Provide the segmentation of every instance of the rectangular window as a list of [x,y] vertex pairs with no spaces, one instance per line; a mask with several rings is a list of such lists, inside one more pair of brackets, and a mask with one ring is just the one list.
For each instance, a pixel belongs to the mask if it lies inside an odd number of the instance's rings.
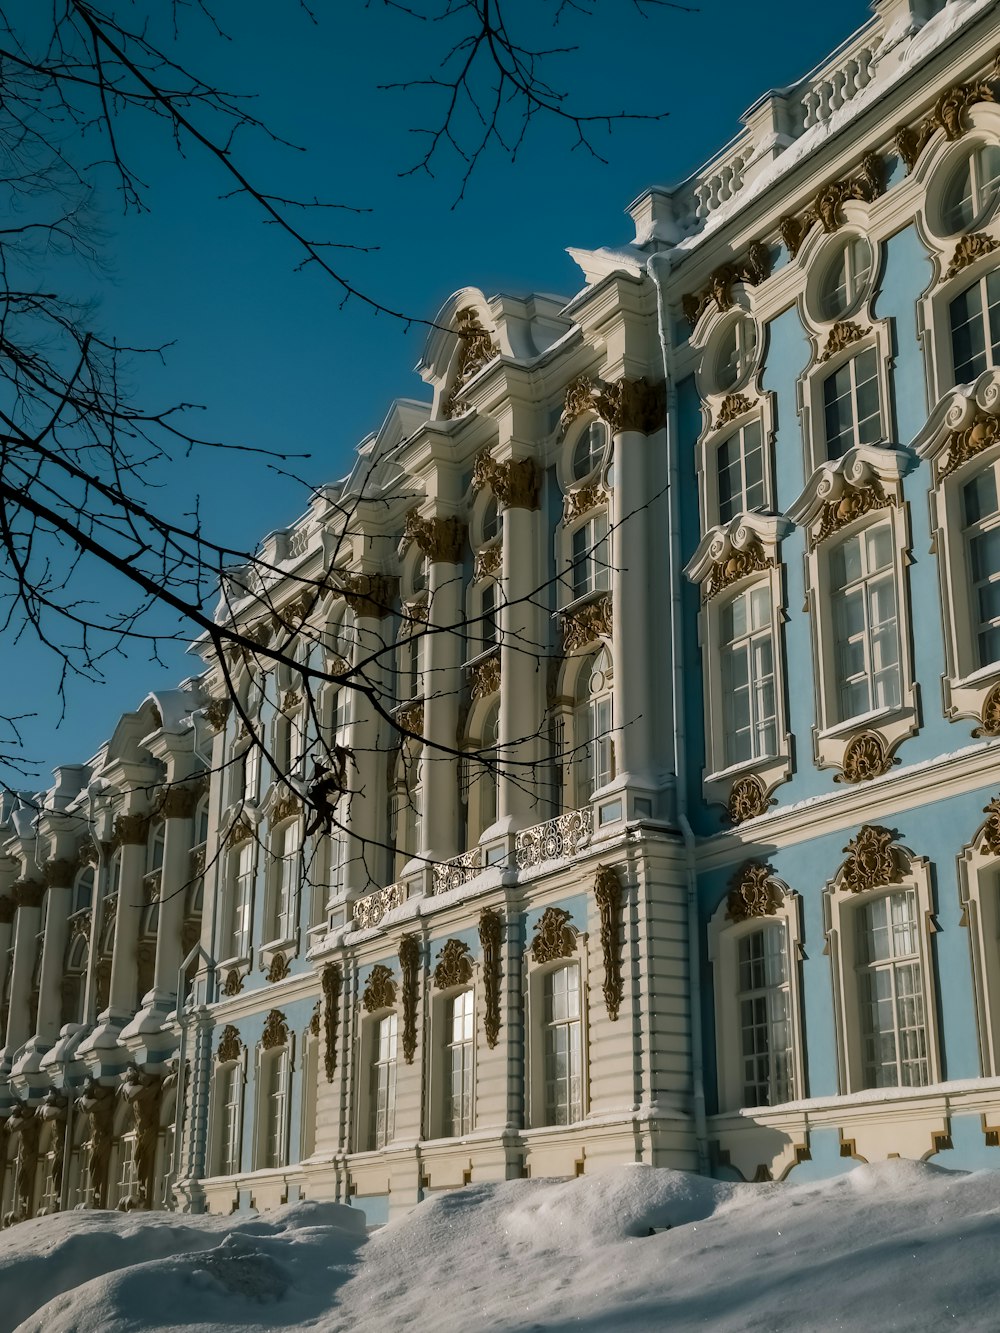
[[545,1123],[551,1125],[567,1125],[582,1119],[582,1049],[580,979],[579,968],[574,964],[548,973],[544,978],[544,1037]]
[[447,1001],[447,1035],[444,1135],[454,1137],[471,1132],[473,1113],[473,991],[467,990]]
[[295,931],[299,860],[299,828],[297,820],[286,827],[281,836],[280,858],[276,870],[276,883],[274,917],[272,928],[275,932],[274,939],[285,940],[291,938]]
[[962,487],[965,548],[967,552],[973,639],[976,645],[978,667],[986,667],[1000,660],[1000,511],[998,507],[997,471],[1000,465],[995,464],[974,477]]
[[499,632],[496,614],[497,608],[497,585],[489,581],[483,588],[480,601],[481,626],[480,631],[480,651],[484,652],[488,650],[499,642]]
[[741,512],[764,509],[768,503],[764,477],[762,431],[760,421],[752,421],[726,439],[718,446],[717,459],[719,521],[724,524],[729,522]]
[[378,1021],[375,1036],[374,1058],[372,1063],[370,1093],[370,1148],[381,1149],[392,1140],[394,1132],[397,1028],[397,1018],[394,1013]]
[[883,522],[841,542],[831,553],[831,581],[835,642],[835,668],[840,722],[874,710],[898,707],[901,699],[899,630],[898,632],[892,528]]
[[784,927],[770,926],[741,937],[739,941],[739,1003],[742,1067],[742,1105],[747,1107],[776,1105],[791,1100],[793,1093],[792,1042],[788,978]]
[[842,457],[848,450],[857,446],[877,443],[882,438],[876,349],[871,347],[852,358],[826,378],[823,385],[827,456],[831,460]]
[[267,1169],[286,1165],[286,1153],[289,1062],[287,1056],[287,1048],[282,1048],[278,1051],[266,1053],[263,1059],[262,1097],[263,1103],[260,1108],[263,1118],[262,1133],[263,1161],[261,1165]]
[[570,573],[570,582],[573,601],[596,591],[604,591],[610,589],[610,547],[607,515],[602,513],[595,516],[572,533],[572,563]]
[[986,369],[1000,364],[1000,270],[988,274],[956,297],[950,304],[950,316],[955,383],[971,383]]
[[614,778],[614,762],[612,727],[612,697],[608,695],[589,702],[586,706],[586,719],[587,729],[586,744],[581,756],[585,790],[580,793],[581,800],[586,800]]
[[242,1071],[239,1064],[234,1063],[222,1069],[218,1075],[221,1120],[219,1142],[219,1174],[226,1175],[235,1174],[240,1168],[239,1152],[242,1106]]
[[721,654],[726,766],[752,759],[777,754],[776,700],[771,615],[771,593],[769,584],[763,584],[738,595],[723,608],[721,615]]
[[232,937],[232,957],[243,958],[248,956],[250,944],[253,887],[254,865],[254,848],[252,842],[247,842],[239,850],[236,856],[233,890]]
[[915,892],[910,889],[888,894],[862,906],[858,912],[858,971],[862,1027],[864,1087],[924,1086],[928,1081],[928,1068],[922,971],[919,960]]

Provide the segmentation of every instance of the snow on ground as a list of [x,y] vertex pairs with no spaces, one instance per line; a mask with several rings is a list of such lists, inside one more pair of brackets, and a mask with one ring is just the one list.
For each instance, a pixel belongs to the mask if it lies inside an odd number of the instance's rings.
[[640,1166],[568,1181],[515,1181],[441,1194],[366,1239],[361,1213],[335,1204],[301,1203],[258,1217],[213,1218],[81,1212],[23,1223],[0,1236],[0,1329],[58,1333],[137,1333],[142,1330],[236,1333],[254,1329],[343,1331],[403,1329],[472,1333],[478,1330],[756,1330],[939,1330],[953,1322],[971,1330],[1000,1327],[1000,1172],[956,1173],[920,1163],[891,1160],[815,1184],[734,1184]]

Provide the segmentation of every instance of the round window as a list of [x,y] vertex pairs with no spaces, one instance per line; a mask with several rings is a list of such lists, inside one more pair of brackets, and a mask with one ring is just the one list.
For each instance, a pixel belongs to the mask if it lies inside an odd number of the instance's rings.
[[501,521],[500,514],[496,499],[491,497],[488,502],[484,511],[481,527],[482,542],[486,543],[491,542],[499,534],[501,527]]
[[750,318],[740,317],[725,330],[712,362],[711,377],[715,391],[726,392],[737,387],[747,378],[754,363],[757,343],[756,326]]
[[955,234],[977,225],[993,207],[1000,189],[1000,146],[993,144],[978,144],[953,169],[945,188],[941,206],[941,214],[944,231],[949,234]]
[[833,320],[842,318],[853,312],[862,299],[867,289],[871,275],[873,259],[871,245],[865,237],[856,236],[843,243],[836,249],[824,268],[820,285],[819,314],[822,320]]
[[427,588],[427,563],[426,558],[421,554],[414,563],[412,570],[411,586],[414,593],[421,592]]
[[607,442],[607,427],[603,421],[593,421],[587,426],[577,442],[573,452],[572,467],[573,480],[580,481],[587,477],[597,468],[605,453]]

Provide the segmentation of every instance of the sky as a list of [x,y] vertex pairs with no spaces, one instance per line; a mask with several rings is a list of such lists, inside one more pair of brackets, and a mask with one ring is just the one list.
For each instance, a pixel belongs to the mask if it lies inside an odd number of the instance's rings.
[[[300,6],[214,0],[221,39],[193,8],[181,9],[177,57],[221,86],[252,95],[252,113],[297,147],[291,150],[248,136],[233,144],[234,160],[266,191],[365,209],[308,215],[304,228],[365,249],[335,251],[337,261],[360,291],[417,319],[431,319],[453,290],[472,284],[487,292],[575,294],[583,278],[565,248],[616,245],[633,238],[626,206],[649,185],[674,183],[691,173],[739,131],[739,116],[766,90],[795,82],[870,16],[866,0],[804,8],[793,0],[703,0],[695,13],[658,5],[640,11],[630,0],[592,0],[589,16],[549,0],[509,0],[509,23],[531,43],[580,47],[551,61],[548,74],[581,113],[668,113],[662,120],[626,120],[593,132],[602,160],[575,146],[573,127],[553,119],[534,121],[514,161],[494,144],[481,156],[460,202],[462,160],[444,151],[429,174],[407,172],[421,157],[426,141],[416,130],[435,123],[440,91],[430,88],[386,89],[384,85],[432,76],[449,39],[449,24],[421,22],[381,0],[343,0],[316,7],[316,22]],[[178,153],[161,126],[148,123],[123,125],[123,145],[141,168],[148,211],[125,213],[107,175],[95,172],[95,199],[106,240],[103,269],[74,275],[78,292],[94,300],[96,327],[127,345],[167,347],[162,357],[135,358],[133,392],[143,404],[196,403],[198,432],[227,442],[299,456],[287,466],[313,486],[346,474],[355,446],[381,424],[394,398],[428,396],[414,369],[427,329],[372,313],[314,268],[296,271],[301,255],[245,201],[220,198],[229,187],[202,149]],[[147,647],[105,662],[104,682],[68,681],[65,710],[56,695],[58,663],[27,634],[0,641],[6,699],[17,701],[25,750],[39,777],[17,785],[43,787],[56,764],[84,762],[110,733],[122,711],[198,670],[201,663],[177,649],[151,663]],[[282,476],[254,455],[203,451],[159,471],[149,501],[168,513],[183,514],[197,495],[205,527],[214,540],[250,550],[266,532],[289,525],[306,508],[309,486]],[[118,598],[121,588],[96,580],[93,597]],[[44,13],[23,0],[26,24]],[[138,11],[158,12],[153,0],[139,0]]]

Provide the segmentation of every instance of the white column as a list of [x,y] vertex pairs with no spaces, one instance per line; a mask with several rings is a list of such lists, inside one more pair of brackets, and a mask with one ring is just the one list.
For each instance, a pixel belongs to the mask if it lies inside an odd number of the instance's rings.
[[108,1008],[100,1018],[122,1026],[136,1012],[136,951],[143,900],[143,880],[146,869],[148,818],[145,814],[131,813],[117,817],[115,840],[121,847],[121,867],[117,902],[115,906],[116,916]]
[[16,907],[14,930],[14,952],[6,1042],[8,1057],[25,1043],[32,1034],[29,1028],[29,999],[35,954],[35,945],[40,926],[41,908],[45,887],[40,881],[21,879],[13,885],[12,894]]
[[165,1014],[175,1008],[178,970],[182,961],[182,933],[192,868],[190,853],[193,835],[193,814],[201,793],[198,788],[178,786],[169,788],[164,801],[164,844],[160,883],[153,988],[142,999],[142,1007]]
[[63,860],[51,860],[44,866],[48,882],[46,920],[39,988],[39,1007],[36,1028],[40,1046],[48,1049],[56,1042],[62,1022],[62,991],[72,892],[71,883],[75,867],[71,862]]

